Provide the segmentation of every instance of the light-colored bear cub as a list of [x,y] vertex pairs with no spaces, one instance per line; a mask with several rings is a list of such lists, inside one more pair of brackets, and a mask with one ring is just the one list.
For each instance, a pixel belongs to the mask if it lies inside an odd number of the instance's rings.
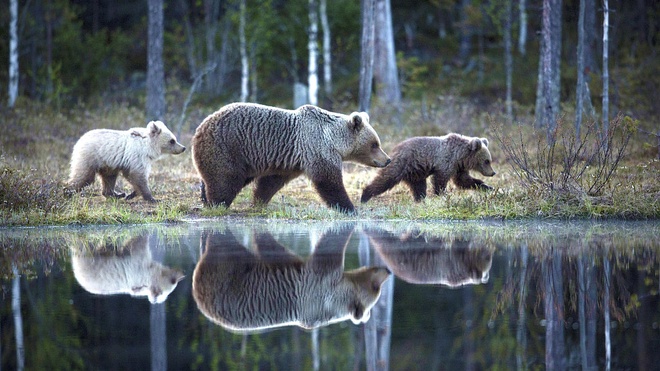
[[72,248],[72,266],[75,278],[82,287],[87,291],[94,294],[107,295],[126,293],[137,297],[146,296],[151,303],[162,303],[176,287],[178,282],[184,278],[183,271],[165,266],[153,260],[148,244],[148,236],[140,235],[130,239],[122,246],[111,244],[103,246],[85,246]]
[[211,320],[229,330],[243,332],[292,325],[310,329],[349,319],[355,323],[366,322],[369,318],[370,309],[379,298],[382,284],[390,275],[389,269],[382,267],[364,267],[345,272],[343,268],[345,249],[353,230],[353,226],[329,231],[321,237],[312,255],[305,262],[280,244],[269,233],[258,233],[254,235],[255,253],[248,250],[238,242],[231,232],[208,234],[202,243],[205,250],[195,269],[193,277],[193,296],[201,312]]
[[103,187],[102,194],[106,197],[125,197],[124,193],[114,191],[117,177],[121,173],[133,187],[134,191],[126,197],[128,201],[140,193],[144,199],[150,202],[155,202],[148,185],[148,178],[151,168],[151,162],[156,159],[162,154],[181,154],[186,148],[178,142],[172,132],[160,121],[151,121],[146,128],[133,128],[126,131],[103,129],[92,130],[84,134],[74,146],[71,161],[71,169],[67,187],[74,191],[78,191],[94,182],[97,173],[101,176]]

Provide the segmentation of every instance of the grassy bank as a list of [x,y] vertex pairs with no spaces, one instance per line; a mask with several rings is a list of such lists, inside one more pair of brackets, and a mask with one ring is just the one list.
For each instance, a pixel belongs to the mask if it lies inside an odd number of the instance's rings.
[[[5,226],[169,222],[198,218],[221,217],[252,217],[298,219],[459,219],[592,218],[654,219],[660,217],[660,163],[656,159],[657,149],[643,133],[632,132],[623,157],[616,163],[609,179],[596,193],[588,190],[583,181],[600,175],[588,165],[577,179],[569,179],[560,187],[555,179],[535,181],[533,176],[524,181],[519,169],[511,165],[512,156],[506,147],[508,138],[526,145],[532,170],[545,166],[539,154],[546,144],[538,139],[545,133],[532,131],[531,115],[521,113],[514,125],[502,124],[501,107],[478,107],[454,98],[439,97],[426,106],[413,102],[405,105],[401,119],[404,127],[397,127],[396,120],[383,107],[375,106],[372,112],[372,123],[382,139],[384,149],[389,152],[397,142],[414,135],[441,135],[452,132],[489,138],[496,177],[488,178],[474,174],[496,189],[491,192],[459,191],[450,183],[446,194],[430,197],[416,204],[403,184],[363,205],[359,204],[361,191],[375,175],[377,170],[351,164],[344,164],[344,185],[359,211],[356,215],[344,215],[326,208],[305,177],[291,181],[265,208],[251,205],[251,187],[246,187],[230,207],[203,208],[199,198],[199,179],[193,167],[189,151],[177,156],[164,156],[153,164],[150,186],[159,203],[150,204],[140,200],[106,200],[101,194],[100,181],[71,197],[65,197],[63,190],[69,169],[68,163],[73,145],[84,132],[96,128],[126,129],[146,124],[142,111],[124,104],[110,105],[97,108],[81,107],[59,112],[31,102],[12,111],[3,112],[4,134],[0,138],[0,225]],[[191,121],[198,122],[213,108],[196,108],[190,113]],[[565,162],[558,157],[551,166],[560,178],[565,171]],[[187,123],[179,140],[188,147],[193,133]],[[575,162],[587,161],[590,152],[574,152]],[[172,113],[164,120],[173,131],[178,121]],[[131,187],[120,177],[118,187],[129,193]],[[335,107],[340,112],[351,112],[355,107]],[[615,137],[614,147],[622,139]],[[569,149],[557,147],[558,153]]]

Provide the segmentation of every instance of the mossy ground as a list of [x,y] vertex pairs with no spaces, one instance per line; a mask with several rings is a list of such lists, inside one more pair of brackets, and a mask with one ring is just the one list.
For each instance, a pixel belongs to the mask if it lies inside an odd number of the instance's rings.
[[[489,137],[496,177],[489,178],[474,174],[496,189],[490,192],[456,190],[451,183],[445,194],[433,196],[429,187],[429,198],[416,204],[403,184],[365,204],[359,203],[362,190],[375,175],[378,170],[348,163],[344,164],[344,184],[358,211],[355,215],[345,215],[326,208],[306,177],[297,178],[280,191],[267,206],[252,206],[251,187],[245,187],[228,210],[224,207],[205,208],[200,201],[199,179],[192,165],[190,150],[178,156],[167,155],[154,162],[150,179],[151,191],[160,202],[151,205],[139,198],[131,200],[106,200],[101,194],[100,180],[80,193],[67,198],[63,191],[69,169],[68,164],[73,145],[84,132],[96,128],[126,129],[146,125],[142,111],[123,104],[98,108],[79,107],[63,112],[57,112],[37,103],[25,103],[14,110],[4,112],[4,135],[0,137],[0,164],[3,171],[0,181],[0,226],[83,224],[111,224],[179,221],[189,219],[223,217],[251,217],[297,219],[504,219],[539,218],[575,219],[594,218],[653,219],[660,217],[660,162],[656,159],[657,149],[639,132],[632,138],[625,158],[619,165],[608,187],[596,196],[577,191],[550,192],[540,187],[522,187],[489,131],[489,122],[504,120],[497,116],[488,118],[473,107],[453,100],[438,100],[438,106],[422,108],[410,103],[402,117],[404,127],[398,127],[383,108],[376,106],[372,112],[372,124],[379,134],[386,152],[404,138],[417,135],[441,135],[452,132]],[[532,139],[528,114],[507,128],[518,135],[521,130]],[[179,140],[188,147],[194,131],[186,127]],[[190,116],[199,122],[211,109],[198,108]],[[174,114],[164,120],[174,132],[177,121]],[[129,193],[131,187],[120,177],[118,187]],[[350,112],[350,107],[335,109]]]

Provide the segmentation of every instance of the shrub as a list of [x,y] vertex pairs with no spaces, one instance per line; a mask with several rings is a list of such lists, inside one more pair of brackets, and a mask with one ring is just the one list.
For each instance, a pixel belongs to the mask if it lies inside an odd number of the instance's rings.
[[3,157],[0,157],[0,209],[9,212],[28,209],[38,209],[43,211],[47,215],[58,210],[65,202],[63,188],[63,184],[48,177],[44,178],[40,178],[36,176],[36,171],[25,171],[13,168],[8,165]]

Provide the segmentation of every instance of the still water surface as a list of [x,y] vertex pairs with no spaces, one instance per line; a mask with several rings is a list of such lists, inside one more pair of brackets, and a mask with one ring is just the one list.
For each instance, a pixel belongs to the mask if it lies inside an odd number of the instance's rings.
[[0,229],[0,341],[1,369],[51,370],[64,369],[142,370],[229,369],[334,370],[390,369],[394,370],[569,369],[656,370],[660,368],[660,222],[499,223],[457,222],[288,222],[263,220],[207,222],[148,226]]

